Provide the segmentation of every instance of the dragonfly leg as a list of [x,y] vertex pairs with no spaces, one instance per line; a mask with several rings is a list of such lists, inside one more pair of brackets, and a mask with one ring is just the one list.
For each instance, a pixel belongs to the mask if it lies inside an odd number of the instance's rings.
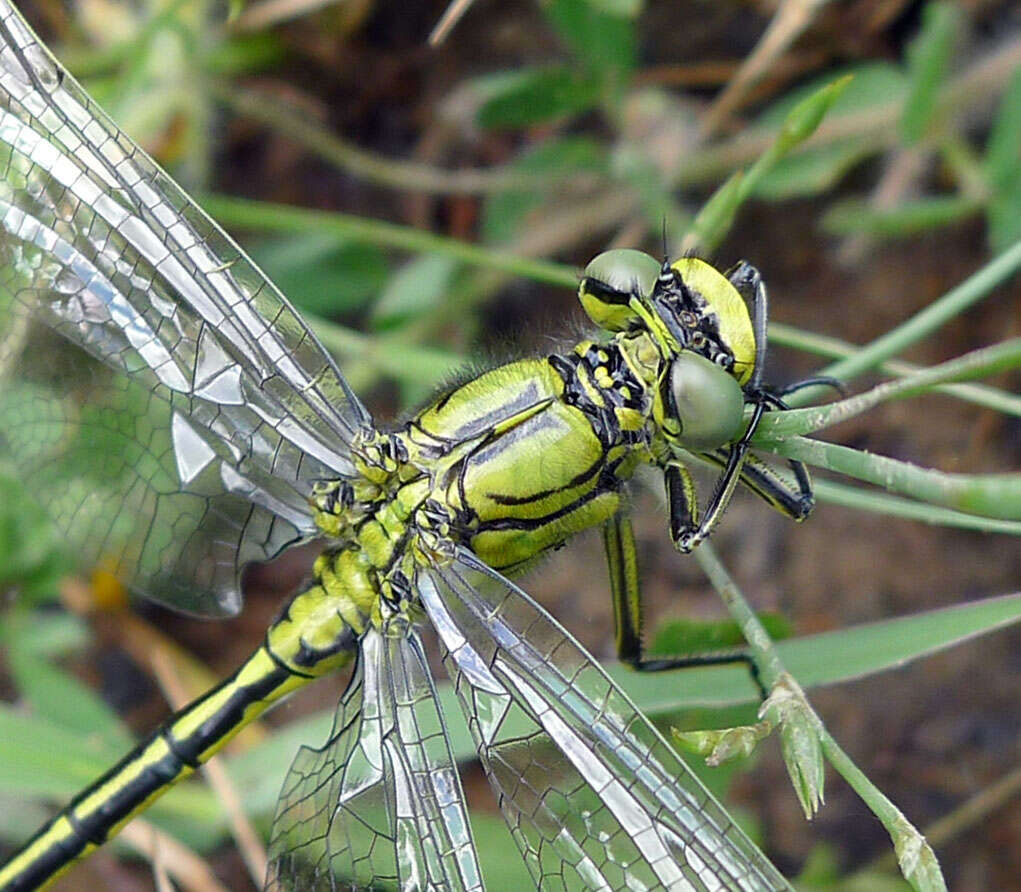
[[762,696],[767,696],[756,665],[747,652],[740,650],[650,658],[645,656],[643,640],[643,609],[633,528],[627,511],[620,511],[604,524],[604,542],[608,564],[615,621],[617,657],[636,671],[656,672],[700,666],[739,663],[745,664]]
[[671,535],[676,547],[683,553],[689,552],[708,537],[721,519],[739,481],[748,454],[750,440],[766,408],[766,401],[757,401],[746,431],[739,441],[721,452],[726,455],[723,472],[718,479],[704,513],[699,521],[694,498],[694,488],[687,471],[674,464],[667,467],[666,476],[671,516]]
[[[740,474],[741,483],[779,512],[796,521],[804,520],[810,513],[814,506],[814,495],[810,478],[803,463],[794,461],[789,462],[794,478],[794,485],[765,462],[753,454],[749,454],[746,458]],[[721,451],[716,455],[702,454],[717,463],[723,465],[727,458],[725,452]]]
[[[778,389],[763,385],[764,369],[767,349],[768,295],[760,274],[755,267],[742,260],[726,273],[727,278],[752,307],[752,320],[756,346],[755,367],[751,378],[745,385],[745,393],[761,409],[749,426],[743,441],[750,440],[763,410],[788,408],[781,398],[807,387],[820,385],[834,387],[839,393],[844,394],[843,382],[829,376],[815,376]],[[755,467],[748,474],[742,468],[740,474],[743,482],[778,510],[799,521],[808,516],[814,506],[814,499],[810,480],[805,464],[796,460],[789,460],[788,464],[796,479],[797,493],[792,492],[790,486],[764,464],[756,460]],[[726,463],[724,475],[730,470],[734,452],[733,447]]]

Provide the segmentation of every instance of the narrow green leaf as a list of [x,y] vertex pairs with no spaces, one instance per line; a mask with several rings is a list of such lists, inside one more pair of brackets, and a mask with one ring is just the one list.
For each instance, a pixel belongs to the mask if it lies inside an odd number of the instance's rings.
[[1013,521],[1021,521],[1021,474],[956,474],[921,468],[912,464],[834,444],[802,437],[794,437],[776,441],[756,441],[756,446],[779,455],[859,479],[899,494],[932,504],[987,517]]
[[18,634],[8,640],[6,663],[27,706],[39,717],[57,722],[63,727],[84,736],[96,735],[108,743],[111,750],[129,750],[133,743],[132,737],[121,725],[115,712],[88,688],[70,675],[58,669],[32,652]]
[[635,39],[634,26],[630,16],[617,14],[607,9],[605,1],[597,2],[590,0],[553,0],[544,7],[547,16],[560,36],[578,58],[583,61],[590,71],[604,77],[610,76],[617,77],[633,68],[635,61]]
[[[38,510],[25,510],[34,504],[24,487],[13,475],[0,471],[0,589],[19,588],[19,600],[23,605],[53,600],[59,578],[67,572],[67,564],[51,521]],[[4,396],[0,393],[0,407]]]
[[977,379],[1009,371],[1021,366],[1021,336],[987,347],[978,349],[946,362],[917,371],[898,379],[884,382],[862,393],[823,405],[802,409],[790,409],[782,413],[768,414],[761,421],[753,440],[755,442],[811,433],[850,419],[891,400],[907,398],[928,392],[940,385]]
[[124,755],[124,751],[101,736],[84,735],[55,721],[35,715],[6,703],[0,703],[0,738],[3,742],[3,757],[0,761],[0,793],[25,796],[69,797],[80,787],[90,782]]
[[7,642],[15,639],[28,653],[51,660],[56,659],[81,650],[93,639],[85,621],[77,615],[63,611],[45,611],[24,610],[19,598],[18,606],[0,617],[0,645],[7,648]]
[[906,143],[917,143],[927,133],[936,105],[936,100],[941,86],[949,73],[949,67],[955,39],[962,25],[960,11],[954,4],[939,2],[927,4],[923,14],[921,31],[910,44],[907,54],[910,89],[901,117],[901,131]]
[[629,18],[636,18],[643,10],[645,6],[644,0],[588,0],[589,4],[596,10],[600,10],[609,14]]
[[[991,293],[1021,267],[1021,239],[952,289],[901,324],[889,330],[869,344],[859,348],[851,355],[824,368],[821,373],[846,381],[903,351]],[[818,388],[806,388],[791,396],[789,403],[795,406],[805,404],[818,396]],[[825,391],[827,399],[831,394],[828,387]]]
[[829,191],[860,161],[874,152],[874,148],[863,141],[853,139],[829,145],[797,151],[781,159],[760,178],[754,193],[757,197],[769,200],[783,200],[814,195]]
[[987,218],[990,247],[994,250],[1002,250],[1021,241],[1021,176],[1015,182],[998,190],[988,203]]
[[575,115],[592,107],[600,94],[600,86],[595,78],[563,66],[522,70],[503,91],[486,102],[476,115],[479,126],[489,129],[525,127]]
[[861,511],[869,511],[888,516],[905,518],[933,525],[947,526],[987,533],[1021,536],[1021,521],[1012,521],[981,517],[950,509],[942,508],[855,485],[849,485],[818,478],[813,483],[817,499],[821,502],[841,505]]
[[[810,332],[779,322],[769,322],[769,345],[786,346],[832,360],[838,359],[843,360],[854,357],[862,348],[835,337]],[[1002,389],[983,384],[960,384],[940,385],[935,391],[1011,416],[1021,417],[1021,396]],[[901,377],[918,371],[921,367],[915,364],[900,360],[890,359],[879,362],[875,367],[877,372],[888,377]]]
[[872,236],[889,238],[904,237],[953,224],[976,214],[982,209],[984,203],[981,199],[969,196],[931,196],[908,201],[896,207],[879,210],[862,201],[852,200],[839,203],[830,209],[823,217],[821,223],[823,230],[836,235],[865,234]]
[[247,229],[280,232],[306,231],[310,228],[318,228],[336,233],[360,242],[412,251],[443,254],[465,262],[573,290],[577,287],[579,271],[563,264],[526,258],[434,233],[381,220],[334,212],[328,212],[299,207],[220,196],[204,196],[201,203],[204,209],[223,225]]
[[783,664],[805,687],[860,679],[934,654],[982,635],[1014,625],[1021,621],[1021,593],[989,598],[835,631],[797,638],[777,644]]
[[342,359],[347,378],[356,390],[371,376],[382,374],[395,379],[402,385],[410,381],[421,387],[432,388],[465,364],[465,357],[449,351],[407,343],[392,335],[372,337],[326,320],[305,316],[326,349]]
[[526,890],[534,887],[534,882],[504,820],[496,814],[487,814],[473,809],[469,817],[483,875],[488,889]]
[[446,294],[459,267],[458,263],[451,258],[433,254],[423,254],[404,264],[392,277],[373,307],[372,318],[375,329],[380,330],[397,327],[402,324],[431,312]]
[[721,185],[700,210],[685,239],[685,247],[708,253],[716,247],[729,229],[739,206],[752,195],[761,181],[784,156],[806,139],[810,137],[826,114],[850,83],[851,76],[847,75],[824,86],[793,106],[787,113],[774,142],[746,171],[736,171]]
[[[803,687],[860,679],[913,661],[1021,621],[1021,597],[1021,593],[976,601],[956,606],[780,642],[776,646],[782,662]],[[660,715],[700,705],[718,706],[757,700],[758,695],[744,666],[713,666],[668,673],[635,673],[619,665],[612,665],[609,670],[612,677],[627,690],[641,709],[649,714]]]
[[994,250],[1001,250],[1021,238],[1021,68],[1013,76],[1002,99],[988,140],[984,166],[990,193],[990,199],[987,215],[990,243]]
[[834,98],[828,117],[837,118],[843,115],[865,111],[903,99],[908,90],[908,81],[901,68],[886,62],[869,62],[845,68],[811,80],[804,85],[785,92],[782,96],[766,108],[755,120],[758,125],[773,128],[779,128],[797,105],[837,80],[850,79],[839,95]]
[[[705,621],[688,618],[676,618],[660,624],[648,646],[648,654],[664,657],[702,654],[742,647],[744,642],[737,624],[734,620]],[[773,640],[789,638],[792,632],[790,621],[780,614],[759,614],[759,618]]]
[[847,74],[835,80],[804,99],[793,107],[784,120],[774,151],[781,156],[785,154],[812,135],[828,112],[853,80],[853,75]]
[[743,199],[743,171],[735,171],[710,197],[699,211],[685,237],[685,245],[703,253],[709,253],[722,239],[731,226],[737,210]]
[[987,142],[984,163],[985,173],[991,186],[998,186],[1015,181],[1021,174],[1021,67],[1011,78],[998,107]]
[[283,236],[250,245],[249,252],[253,259],[299,308],[327,317],[351,312],[364,306],[380,292],[387,281],[388,267],[379,247],[355,243],[349,239],[311,227],[306,232]]
[[283,62],[287,56],[287,47],[277,32],[262,31],[256,33],[234,34],[229,39],[216,44],[203,56],[208,74],[228,78],[260,73]]
[[[82,733],[0,702],[0,739],[3,743],[0,761],[0,796],[25,804],[41,801],[57,804],[65,803],[84,786],[94,781],[126,754],[128,748],[113,745],[104,735]],[[213,795],[200,783],[186,780],[154,803],[147,815],[157,823],[194,844],[205,839],[208,846],[214,844],[224,825],[222,808]],[[34,824],[26,822],[15,828],[11,842],[22,842],[34,828]]]

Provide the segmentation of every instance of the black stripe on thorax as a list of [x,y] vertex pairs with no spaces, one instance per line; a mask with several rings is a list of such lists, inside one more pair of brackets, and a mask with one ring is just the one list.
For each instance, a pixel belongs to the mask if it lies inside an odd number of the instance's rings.
[[611,492],[619,491],[624,482],[614,474],[621,461],[617,461],[604,467],[600,483],[574,501],[541,517],[533,518],[504,518],[480,523],[477,529],[472,531],[473,536],[485,531],[516,530],[530,530],[537,529],[572,513],[596,498]]

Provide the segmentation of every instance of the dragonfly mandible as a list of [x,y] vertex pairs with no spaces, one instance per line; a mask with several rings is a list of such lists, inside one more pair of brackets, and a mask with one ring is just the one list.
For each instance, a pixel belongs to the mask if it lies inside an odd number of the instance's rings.
[[[6,331],[7,416],[18,420],[0,435],[12,453],[31,456],[22,468],[26,481],[87,560],[115,554],[136,591],[177,609],[205,616],[227,616],[241,609],[240,570],[302,539],[325,538],[311,584],[294,596],[253,654],[231,677],[170,719],[38,831],[0,871],[1,892],[38,889],[101,844],[170,785],[193,772],[246,724],[294,689],[350,663],[356,665],[325,746],[300,750],[285,780],[273,826],[266,889],[296,892],[350,888],[481,890],[484,886],[461,788],[418,628],[433,624],[483,766],[538,889],[779,890],[789,886],[602,669],[545,610],[508,578],[582,528],[605,526],[622,656],[638,668],[661,669],[676,663],[644,660],[632,534],[620,492],[637,465],[651,462],[666,474],[673,541],[685,551],[710,534],[738,481],[796,520],[812,509],[805,469],[794,463],[794,484],[748,453],[748,438],[762,412],[783,402],[762,385],[767,294],[755,270],[743,263],[726,276],[694,257],[664,264],[636,251],[608,252],[589,264],[579,288],[581,303],[605,334],[562,354],[504,364],[449,391],[392,433],[380,430],[301,317],[235,244],[94,103],[46,50],[7,0],[0,0],[0,248]],[[61,386],[81,401],[74,428],[89,447],[87,466],[62,475],[55,457],[64,446]],[[721,478],[701,515],[683,457],[692,451],[723,467]],[[29,348],[48,331],[65,339],[56,362]]]

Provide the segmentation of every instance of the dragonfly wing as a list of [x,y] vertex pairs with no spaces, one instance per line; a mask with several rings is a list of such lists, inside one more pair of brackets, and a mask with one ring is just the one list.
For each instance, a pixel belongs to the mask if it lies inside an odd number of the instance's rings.
[[402,619],[381,633],[371,629],[363,639],[356,673],[339,705],[331,738],[322,749],[301,749],[284,783],[270,844],[271,865],[267,889],[273,892],[323,892],[341,889],[400,889],[409,892],[466,892],[483,889],[460,782],[451,754],[421,642]]
[[[201,573],[185,573],[176,589],[165,577],[196,563],[185,548],[184,560],[166,550],[165,537],[181,542],[206,525],[224,546],[255,557],[271,554],[285,541],[311,529],[310,517],[294,518],[314,479],[353,473],[349,453],[358,431],[371,425],[370,417],[308,327],[282,295],[238,248],[141,149],[119,130],[50,55],[7,0],[0,1],[0,289],[6,292],[9,322],[5,340],[8,377],[19,382],[38,370],[22,359],[14,374],[13,356],[38,346],[25,320],[39,320],[131,381],[145,405],[145,425],[156,428],[153,443],[131,432],[140,454],[155,455],[162,473],[127,467],[129,481],[109,499],[152,485],[155,491],[130,506],[136,526],[151,527],[152,542],[129,549],[113,546],[114,559],[133,550],[139,559],[124,561],[144,592],[195,612],[230,613],[240,606],[235,573],[216,573],[200,560]],[[289,505],[276,529],[270,516],[281,503]],[[208,588],[180,602],[178,592]],[[174,498],[181,489],[193,497]]]
[[737,826],[628,698],[552,617],[520,589],[462,549],[450,565],[420,572],[419,593],[447,651],[446,661],[486,771],[514,837],[538,886],[544,890],[790,890],[788,883]]
[[172,407],[187,398],[172,393],[159,400],[124,376],[106,372],[79,352],[67,347],[45,351],[46,378],[35,377],[22,361],[18,376],[0,385],[0,447],[34,500],[43,506],[64,534],[69,550],[86,569],[102,565],[149,597],[179,609],[205,615],[229,615],[241,608],[239,573],[248,561],[268,559],[292,541],[315,533],[306,497],[294,484],[267,474],[258,464],[229,449],[225,441]]

